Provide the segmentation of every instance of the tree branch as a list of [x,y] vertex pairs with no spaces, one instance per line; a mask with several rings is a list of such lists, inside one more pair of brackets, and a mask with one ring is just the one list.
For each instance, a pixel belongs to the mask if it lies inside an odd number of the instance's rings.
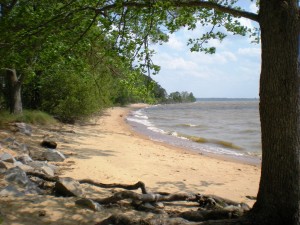
[[[217,3],[204,1],[194,0],[196,1],[180,1],[176,0],[178,1],[169,1],[170,6],[179,7],[197,7],[201,8],[214,9],[217,11],[230,14],[236,17],[243,17],[254,21],[259,22],[259,18],[258,14],[253,13],[236,9],[229,7],[224,6]],[[151,6],[150,2],[146,3],[132,2],[122,2],[122,3],[107,5],[100,8],[94,10],[98,14],[99,14],[111,9],[115,8],[126,7],[139,8],[143,8]],[[154,4],[159,1],[154,1],[153,4]]]
[[14,71],[14,69],[6,68],[0,68],[0,70],[4,70],[12,72]]
[[232,8],[231,7],[227,7],[213,2],[201,1],[191,1],[185,2],[179,1],[175,1],[174,4],[175,6],[180,7],[199,7],[203,8],[214,9],[217,11],[230,14],[236,17],[243,17],[254,21],[259,22],[259,17],[257,14]]
[[89,184],[102,188],[122,188],[128,190],[135,190],[140,188],[143,194],[147,194],[147,191],[144,183],[140,181],[135,184],[131,185],[121,184],[107,184],[99,183],[89,179],[83,179],[78,181],[80,182],[78,183],[83,184]]

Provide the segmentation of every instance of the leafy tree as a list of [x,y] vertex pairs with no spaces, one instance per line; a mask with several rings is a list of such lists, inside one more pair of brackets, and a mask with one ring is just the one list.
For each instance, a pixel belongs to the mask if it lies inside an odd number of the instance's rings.
[[169,98],[171,101],[172,102],[178,102],[179,103],[183,101],[181,94],[177,91],[177,92],[170,93]]
[[[38,54],[41,50],[44,43],[49,44],[48,36],[54,38],[69,37],[69,43],[74,43],[74,37],[82,37],[85,33],[83,28],[91,22],[96,22],[103,33],[114,42],[113,48],[117,49],[119,55],[132,63],[136,58],[139,63],[140,69],[149,74],[152,70],[155,74],[160,69],[151,62],[151,55],[155,53],[149,48],[149,42],[160,43],[166,41],[167,37],[162,31],[166,30],[173,32],[184,26],[192,30],[199,25],[209,28],[200,38],[187,40],[192,50],[214,53],[216,49],[209,45],[208,39],[216,39],[221,40],[225,38],[224,28],[234,34],[246,35],[249,30],[241,25],[236,17],[244,17],[257,22],[260,27],[262,48],[262,63],[260,85],[260,109],[262,140],[262,157],[261,180],[257,200],[252,211],[253,220],[258,224],[300,224],[300,156],[299,85],[298,58],[299,12],[296,0],[260,0],[258,14],[245,11],[235,6],[236,0],[141,0],[121,0],[81,1],[21,1],[8,0],[1,2],[0,33],[0,55],[5,57],[0,57],[0,68],[5,70],[9,77],[16,78],[15,71],[20,75],[14,85],[19,84],[24,74],[31,74]],[[63,28],[66,32],[60,33],[58,28]],[[72,28],[78,28],[74,34]],[[83,19],[84,23],[79,23]]]
[[130,103],[142,102],[150,104],[157,103],[162,96],[157,92],[159,91],[161,87],[154,81],[149,77],[141,72],[140,69],[136,69],[127,74],[121,79],[120,80],[118,85],[119,87],[119,94],[117,98],[116,99],[116,103],[123,105]]
[[[202,1],[172,0],[162,1],[158,0],[148,1],[120,1],[105,1],[102,6],[96,9],[96,13],[106,13],[111,18],[116,16],[117,22],[126,32],[128,38],[136,36],[141,37],[149,27],[155,31],[167,28],[172,32],[185,26],[189,29],[196,29],[198,24],[205,26],[211,25],[213,29],[205,33],[197,39],[189,40],[192,50],[199,50],[214,54],[215,48],[207,45],[209,39],[213,38],[221,40],[226,36],[219,27],[224,27],[227,31],[237,34],[246,35],[248,29],[240,25],[239,21],[232,17],[243,17],[255,21],[259,24],[261,32],[262,54],[262,63],[260,85],[260,109],[262,140],[262,160],[261,177],[257,201],[252,209],[253,220],[258,224],[289,224],[293,225],[300,224],[300,158],[299,151],[300,147],[299,94],[298,54],[299,14],[296,0],[287,0],[283,1],[273,0],[259,0],[259,14],[248,12],[234,6],[237,0],[218,0]],[[130,24],[130,18],[137,18],[141,18],[141,23]],[[160,33],[150,33],[157,37]]]
[[193,94],[194,93],[189,93],[185,91],[180,93],[181,92],[175,91],[177,92],[172,92],[168,97],[167,103],[180,103],[195,102],[196,100],[196,99]]

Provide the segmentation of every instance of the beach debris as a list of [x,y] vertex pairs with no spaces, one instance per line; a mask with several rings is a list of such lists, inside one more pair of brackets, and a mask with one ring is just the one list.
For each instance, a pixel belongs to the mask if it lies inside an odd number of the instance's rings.
[[8,167],[5,162],[4,162],[0,160],[0,169],[6,169],[4,170],[8,169]]
[[18,129],[19,132],[29,136],[33,135],[32,134],[32,127],[29,125],[25,123],[15,123],[15,125]]
[[41,142],[41,146],[46,148],[55,149],[56,149],[57,145],[57,143],[55,141],[51,140],[44,140]]
[[108,218],[98,223],[95,224],[98,225],[138,225],[142,224],[149,225],[196,225],[196,223],[190,222],[181,218],[171,218],[167,217],[153,218],[140,218],[130,217],[126,215],[122,214],[113,214]]
[[19,186],[26,186],[29,182],[29,180],[26,174],[21,168],[17,167],[15,167],[8,169],[5,173],[5,180],[11,183],[14,183],[18,185]]
[[11,196],[18,197],[23,196],[26,194],[18,189],[20,188],[18,188],[14,185],[9,185],[7,186],[0,191],[0,196],[3,197]]
[[23,164],[27,164],[34,161],[33,160],[28,154],[22,154],[17,156],[14,158],[18,161],[22,162]]
[[44,210],[38,210],[38,215],[39,217],[43,217],[46,216],[46,211]]
[[14,163],[16,161],[15,158],[10,154],[5,152],[1,154],[0,155],[0,160],[5,162]]
[[34,168],[28,165],[21,163],[23,162],[17,161],[15,162],[14,162],[13,166],[15,167],[19,167],[21,169],[26,172],[29,171],[33,171],[34,169]]
[[59,178],[59,179],[55,184],[55,189],[54,187],[55,193],[55,194],[59,196],[70,197],[70,196],[83,197],[84,195],[82,190],[80,187],[80,183],[77,181],[69,177],[65,177],[63,178]]
[[31,161],[33,162],[28,162],[28,164],[26,164],[34,168],[34,170],[46,173],[49,175],[50,175],[53,173],[48,171],[52,170],[54,175],[56,172],[57,174],[58,170],[57,166],[50,164],[44,161]]
[[256,200],[257,199],[256,196],[250,196],[248,195],[245,197],[251,200]]
[[22,169],[18,167],[14,167],[9,169],[4,173],[4,179],[6,183],[5,187],[1,189],[0,194],[0,196],[22,196],[26,194],[41,194],[41,191],[36,184],[31,181],[30,180]]
[[9,148],[13,150],[24,152],[28,152],[28,148],[26,144],[21,144],[23,143],[18,142],[15,140],[10,144],[12,145],[8,145],[8,149]]
[[54,171],[51,167],[47,166],[43,166],[40,168],[43,173],[50,176],[54,176]]
[[0,142],[7,143],[12,142],[10,143],[14,142],[15,139],[11,137],[9,137],[4,139]]
[[104,188],[120,188],[128,190],[134,190],[141,189],[141,190],[143,194],[147,194],[147,191],[144,183],[140,181],[132,185],[128,184],[121,184],[117,183],[107,184],[97,182],[90,179],[83,179],[78,181],[80,182],[78,183],[83,184],[89,184],[97,187]]
[[[57,176],[59,165],[62,169],[62,163],[66,158],[62,153],[56,150],[57,143],[51,139],[54,135],[44,136],[44,140],[41,142],[37,140],[35,146],[30,145],[30,150],[29,154],[23,154],[28,152],[27,144],[23,144],[25,139],[31,138],[31,127],[23,123],[19,123],[15,132],[19,131],[23,133],[21,141],[15,139],[21,134],[13,133],[17,137],[3,139],[1,142],[2,148],[10,148],[17,154],[3,153],[0,156],[0,174],[1,178],[0,195],[2,197],[8,196],[19,197],[29,194],[34,195],[54,195],[62,197],[70,197],[66,201],[74,201],[75,205],[98,212],[104,213],[108,212],[108,218],[96,224],[99,225],[116,225],[120,224],[133,225],[141,224],[188,225],[203,224],[199,221],[210,220],[228,220],[232,221],[236,218],[241,218],[242,215],[251,209],[247,204],[235,202],[217,196],[188,193],[184,193],[148,192],[144,183],[140,181],[133,184],[126,184],[114,183],[108,184],[89,179],[76,180],[68,177],[64,178]],[[46,216],[46,210],[40,209],[36,214],[40,217]],[[134,215],[135,210],[145,216],[127,216]],[[230,224],[228,223],[221,223],[209,222],[209,224]],[[108,190],[106,191],[98,191],[100,187]],[[46,161],[58,162],[54,165]],[[98,188],[85,188],[88,186],[93,186]],[[182,210],[186,206],[188,211]],[[181,210],[176,210],[179,205]],[[251,195],[246,197],[250,199]]]
[[78,200],[77,201],[76,199],[75,204],[83,207],[86,208],[90,209],[94,211],[100,211],[104,208],[98,203],[93,201],[93,200],[87,198],[83,198]]
[[44,156],[45,160],[50,161],[59,162],[63,162],[66,158],[62,153],[56,150],[50,149],[46,149],[45,153],[44,151],[43,154],[43,158]]

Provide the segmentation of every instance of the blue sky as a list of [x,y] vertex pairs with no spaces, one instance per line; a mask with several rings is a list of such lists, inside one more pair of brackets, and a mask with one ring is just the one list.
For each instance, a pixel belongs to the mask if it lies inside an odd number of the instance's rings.
[[[216,53],[212,55],[205,54],[200,52],[190,52],[187,42],[189,38],[199,37],[201,32],[200,26],[198,29],[191,31],[184,29],[170,35],[169,42],[160,46],[158,45],[154,46],[156,53],[153,58],[153,62],[161,66],[161,70],[159,74],[151,77],[156,81],[169,93],[176,91],[184,91],[193,92],[194,96],[202,98],[216,97],[239,98],[258,98],[259,88],[260,60],[260,45],[251,43],[250,38],[240,36],[228,35],[222,42],[214,41],[212,43],[217,49]],[[249,11],[256,12],[255,4],[250,1],[243,0],[241,4],[245,10]],[[241,23],[249,27],[258,26],[253,21],[241,18]]]

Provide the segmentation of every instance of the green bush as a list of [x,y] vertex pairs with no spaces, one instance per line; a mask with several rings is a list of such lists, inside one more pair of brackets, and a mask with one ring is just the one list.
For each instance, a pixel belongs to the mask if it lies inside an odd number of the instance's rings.
[[53,115],[59,119],[65,122],[73,122],[76,120],[89,115],[95,112],[100,110],[101,106],[99,91],[95,82],[88,76],[84,77],[74,73],[67,73],[69,74],[54,75],[48,76],[43,78],[42,88],[41,93],[42,104],[41,106],[43,110]]

